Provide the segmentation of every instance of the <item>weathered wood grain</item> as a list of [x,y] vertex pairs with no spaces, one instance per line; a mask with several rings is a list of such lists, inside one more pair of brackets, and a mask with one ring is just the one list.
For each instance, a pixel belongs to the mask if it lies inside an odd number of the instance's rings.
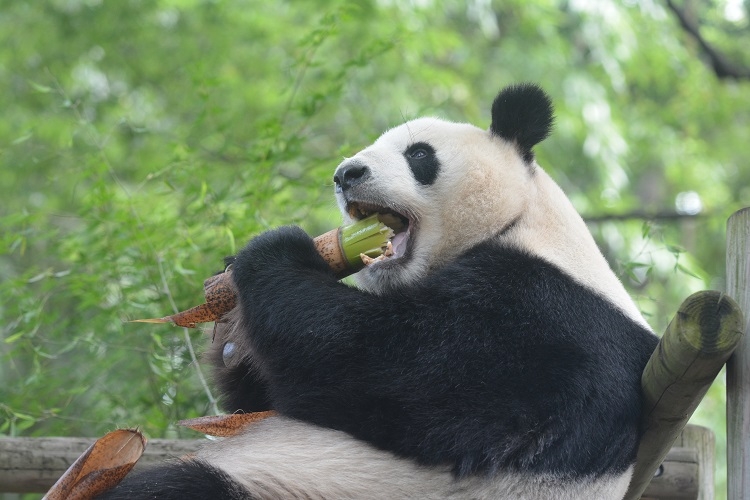
[[[50,437],[48,438],[0,438],[0,493],[5,492],[21,493],[28,492],[46,492],[68,468],[96,439],[92,438],[78,438]],[[176,440],[154,439],[149,441],[144,454],[136,465],[136,469],[151,464],[168,459],[194,453],[205,440]]]
[[735,213],[729,218],[727,226],[727,248],[726,252],[727,280],[727,293],[737,301],[747,317],[743,329],[745,334],[734,354],[727,363],[727,480],[728,500],[744,500],[750,498],[750,448],[747,441],[750,436],[750,337],[750,271],[750,208],[746,208]]

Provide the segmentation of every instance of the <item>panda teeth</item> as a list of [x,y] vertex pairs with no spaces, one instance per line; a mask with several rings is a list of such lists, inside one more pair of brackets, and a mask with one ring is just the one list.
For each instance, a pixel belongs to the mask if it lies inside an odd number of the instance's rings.
[[361,252],[360,257],[365,266],[369,266],[373,264],[377,260],[374,258],[370,257],[363,253],[362,254]]
[[366,266],[370,266],[375,263],[383,261],[392,256],[393,256],[394,252],[392,243],[389,240],[383,253],[377,257],[374,258],[370,257],[363,253],[359,254],[362,261]]
[[386,248],[383,254],[385,257],[389,257],[393,256],[394,252],[393,245],[391,241],[389,240],[386,244]]
[[353,219],[360,220],[365,218],[371,215],[376,212],[363,209],[360,205],[354,203],[349,206],[348,211],[349,216]]

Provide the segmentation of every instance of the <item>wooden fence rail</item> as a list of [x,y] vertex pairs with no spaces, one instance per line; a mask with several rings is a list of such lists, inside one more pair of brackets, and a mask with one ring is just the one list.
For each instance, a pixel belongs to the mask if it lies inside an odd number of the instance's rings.
[[[97,439],[94,438],[44,437],[46,438],[0,438],[0,492],[25,493],[46,492],[79,456]],[[183,440],[153,439],[149,441],[145,451],[135,468],[138,468],[195,452],[204,440]]]
[[[0,497],[4,492],[23,493],[37,493],[46,492],[74,461],[94,442],[95,438],[74,438],[53,437],[49,438],[12,438],[0,439]],[[699,490],[712,482],[712,477],[699,478],[698,471],[706,469],[713,461],[713,435],[710,430],[697,426],[688,426],[666,457],[657,475],[649,485],[644,494],[644,499],[694,500],[698,498]],[[145,453],[137,464],[136,469],[171,458],[181,456],[195,452],[207,440],[178,440],[154,439],[149,441]]]

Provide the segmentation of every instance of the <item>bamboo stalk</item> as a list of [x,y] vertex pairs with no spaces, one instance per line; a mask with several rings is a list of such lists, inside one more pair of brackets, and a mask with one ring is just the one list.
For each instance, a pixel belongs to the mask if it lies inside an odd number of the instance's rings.
[[[401,222],[389,215],[375,214],[351,224],[334,229],[314,238],[313,242],[316,249],[339,279],[343,278],[360,270],[369,262],[384,254],[389,256],[390,240],[394,234],[393,228]],[[236,306],[236,291],[231,278],[231,273],[228,269],[223,273],[213,276],[204,281],[204,293],[206,302],[178,313],[160,318],[138,319],[130,322],[155,323],[172,323],[180,327],[194,328],[197,324],[220,320],[223,315]]]

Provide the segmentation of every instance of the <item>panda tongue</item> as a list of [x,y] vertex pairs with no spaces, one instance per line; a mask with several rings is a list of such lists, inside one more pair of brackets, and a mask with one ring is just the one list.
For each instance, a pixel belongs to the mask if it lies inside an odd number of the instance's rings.
[[406,250],[407,232],[402,232],[397,234],[393,237],[391,241],[393,248],[393,258],[397,258],[403,256]]

